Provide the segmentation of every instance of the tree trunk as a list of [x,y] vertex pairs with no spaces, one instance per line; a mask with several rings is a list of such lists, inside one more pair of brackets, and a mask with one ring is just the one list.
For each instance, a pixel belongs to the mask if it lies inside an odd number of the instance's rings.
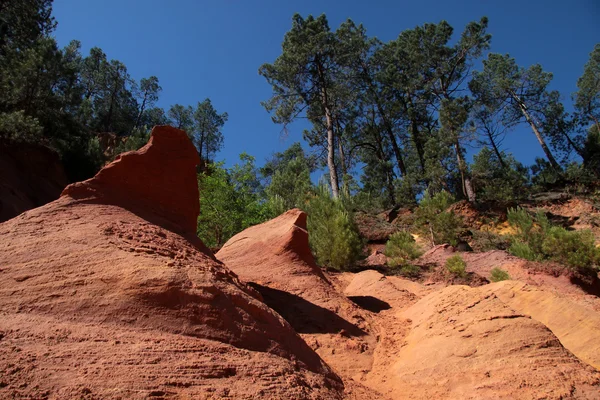
[[466,169],[466,162],[463,157],[459,142],[457,140],[455,143],[455,148],[459,170],[461,175],[463,193],[469,202],[473,203],[475,200],[475,193],[472,184],[471,180]]
[[600,134],[600,123],[597,118],[596,119],[593,115],[592,118],[595,122],[598,134],[599,132]]
[[141,105],[140,110],[138,114],[134,128],[138,128],[141,120],[142,115],[144,111],[147,98],[147,96],[145,93],[143,101]]
[[560,166],[552,154],[540,132],[535,122],[532,117],[529,113],[526,106],[521,99],[517,96],[515,92],[511,90],[511,95],[517,103],[520,109],[526,120],[530,126],[543,150],[552,167],[558,171],[562,170]]
[[110,104],[107,116],[106,115],[105,130],[107,132],[111,132],[113,114],[114,110],[114,105],[116,101],[116,96],[118,89],[118,84],[116,80],[115,81],[115,87],[112,93],[111,92],[111,97]]
[[377,100],[378,112],[382,119],[383,120],[386,132],[392,146],[397,163],[398,168],[402,176],[406,176],[407,172],[405,164],[399,147],[396,140],[391,124],[384,113],[381,106]]
[[506,169],[506,165],[500,152],[496,144],[492,134],[488,130],[488,135],[492,148],[498,159],[500,164],[503,169]]
[[376,153],[378,158],[383,165],[385,169],[386,181],[388,196],[392,206],[396,205],[395,189],[394,187],[393,180],[394,176],[393,169],[390,164],[386,163],[385,154],[382,145],[382,140],[377,130],[374,130],[376,135],[377,149]]
[[328,151],[327,162],[330,175],[330,180],[333,198],[339,198],[339,188],[338,177],[335,164],[335,142],[333,120],[332,113],[329,107],[328,98],[325,84],[325,80],[322,69],[322,67],[319,63],[318,68],[321,87],[321,101],[326,121],[327,141]]
[[569,135],[568,133],[561,129],[561,132],[565,137],[568,143],[583,160],[584,156],[584,153],[582,149],[575,143],[573,141]]
[[381,101],[378,92],[374,88],[373,81],[369,72],[367,66],[364,62],[362,65],[363,73],[366,78],[371,95],[374,97],[377,108],[378,113],[381,117],[384,123],[388,137],[391,143],[393,149],[397,164],[399,170],[402,176],[406,176],[407,172],[405,164],[403,159],[402,154],[398,145],[390,122],[385,113],[381,104]]
[[[342,176],[342,185],[345,185],[346,181],[347,170],[347,166],[345,157],[345,153],[343,147],[341,138],[338,135],[338,149],[339,153],[340,161]],[[338,126],[338,132],[339,130],[339,124]]]
[[[418,123],[414,116],[410,116],[411,128],[411,135],[414,144],[417,151],[422,172],[426,172],[425,171],[424,148],[419,135]],[[405,113],[409,116],[409,104],[411,108],[415,108],[411,98],[408,96],[406,100],[403,103]]]
[[325,89],[323,89],[323,100],[325,112],[326,122],[327,135],[328,155],[327,159],[330,175],[330,179],[333,197],[335,198],[339,198],[339,189],[338,178],[335,163],[335,156],[334,149],[335,151],[334,135],[332,119],[330,111],[326,104],[326,96]]

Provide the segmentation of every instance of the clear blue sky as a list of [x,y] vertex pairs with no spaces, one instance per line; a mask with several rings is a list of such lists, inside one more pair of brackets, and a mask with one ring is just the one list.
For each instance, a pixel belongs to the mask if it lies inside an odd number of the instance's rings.
[[[319,15],[325,12],[333,30],[347,17],[365,25],[369,34],[385,41],[393,39],[402,31],[427,22],[449,21],[458,36],[466,24],[485,15],[489,17],[489,31],[492,35],[492,52],[509,53],[524,67],[538,62],[555,76],[551,87],[561,92],[566,103],[570,104],[570,94],[576,90],[576,82],[595,43],[600,42],[600,0],[560,0],[384,1],[350,0],[346,1],[228,0],[109,0],[98,1],[54,0],[54,15],[58,21],[56,37],[61,47],[73,39],[81,40],[84,56],[93,45],[102,48],[109,58],[124,62],[135,79],[157,75],[163,90],[158,106],[166,108],[175,103],[194,105],[208,96],[219,112],[227,111],[230,119],[224,128],[225,147],[218,157],[231,165],[237,161],[238,154],[244,151],[256,157],[259,165],[273,152],[283,150],[302,137],[302,124],[293,125],[287,138],[280,137],[281,127],[274,124],[259,102],[270,97],[270,87],[257,71],[261,64],[274,61],[280,53],[283,36],[291,28],[291,18],[294,13]],[[503,146],[525,164],[530,164],[542,153],[529,129],[522,128],[509,134]]]

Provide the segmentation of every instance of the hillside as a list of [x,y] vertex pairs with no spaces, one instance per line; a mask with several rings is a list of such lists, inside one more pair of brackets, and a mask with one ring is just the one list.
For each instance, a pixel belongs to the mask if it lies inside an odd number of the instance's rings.
[[[600,298],[565,277],[525,265],[525,261],[500,251],[464,253],[468,273],[481,277],[473,287],[436,277],[435,273],[411,280],[367,269],[361,272],[339,272],[319,267],[309,247],[310,227],[305,213],[295,208],[276,218],[239,232],[214,255],[195,235],[198,213],[197,153],[185,132],[169,127],[155,127],[149,143],[138,151],[125,153],[102,169],[94,178],[68,186],[59,199],[0,223],[0,398],[164,398],[425,399],[490,398],[596,399],[600,393]],[[415,262],[423,264],[441,264],[456,251],[449,246],[435,246]],[[513,280],[487,284],[492,266],[508,269]]]

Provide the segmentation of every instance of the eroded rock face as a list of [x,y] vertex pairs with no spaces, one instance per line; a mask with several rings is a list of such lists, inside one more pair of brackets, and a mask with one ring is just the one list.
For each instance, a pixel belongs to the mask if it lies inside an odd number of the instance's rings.
[[373,349],[376,341],[370,334],[369,315],[342,294],[316,264],[309,247],[305,213],[298,209],[293,209],[272,220],[249,228],[231,238],[215,256],[239,276],[242,281],[248,282],[261,293],[267,304],[284,317],[324,360],[337,371],[350,377],[370,367]]
[[548,327],[560,340],[563,345],[581,360],[600,370],[600,313],[564,297],[517,281],[504,281],[482,287],[482,290],[495,295],[511,308],[532,318]]
[[282,318],[263,303],[258,293],[244,284],[191,235],[198,212],[198,193],[194,166],[197,161],[195,149],[183,131],[157,126],[148,145],[139,151],[127,153],[86,182],[69,186],[58,200],[28,212],[0,225],[0,397],[57,398],[143,398],[151,396],[202,398],[341,398],[343,391],[342,381],[307,345]]
[[149,143],[139,150],[121,154],[111,163],[105,167],[94,177],[86,181],[67,186],[60,196],[67,196],[74,199],[106,204],[114,204],[132,211],[162,217],[169,223],[177,225],[186,233],[196,233],[196,220],[199,213],[198,191],[195,167],[200,161],[197,151],[184,132],[169,126],[154,127]]
[[370,382],[377,381],[389,396],[420,399],[443,398],[563,398],[593,399],[597,397],[600,389],[600,373],[579,360],[563,347],[558,339],[544,325],[512,309],[493,294],[479,288],[472,288],[465,286],[451,286],[425,297],[396,317],[408,320],[412,326],[400,348],[390,349],[387,361],[379,359],[370,375]]

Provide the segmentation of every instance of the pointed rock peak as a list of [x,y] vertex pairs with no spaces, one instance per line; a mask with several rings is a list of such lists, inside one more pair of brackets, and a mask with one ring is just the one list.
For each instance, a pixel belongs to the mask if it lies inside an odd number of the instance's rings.
[[70,185],[63,190],[61,196],[68,196],[75,199],[118,205],[133,212],[151,212],[178,226],[186,233],[195,233],[197,217],[199,213],[199,196],[195,166],[199,164],[200,160],[195,148],[185,132],[169,126],[157,126],[153,129],[149,142],[140,150],[123,153],[101,170],[91,179]]
[[290,220],[290,223],[295,226],[302,229],[307,230],[307,214],[303,211],[297,208],[289,210],[283,214],[278,218]]

